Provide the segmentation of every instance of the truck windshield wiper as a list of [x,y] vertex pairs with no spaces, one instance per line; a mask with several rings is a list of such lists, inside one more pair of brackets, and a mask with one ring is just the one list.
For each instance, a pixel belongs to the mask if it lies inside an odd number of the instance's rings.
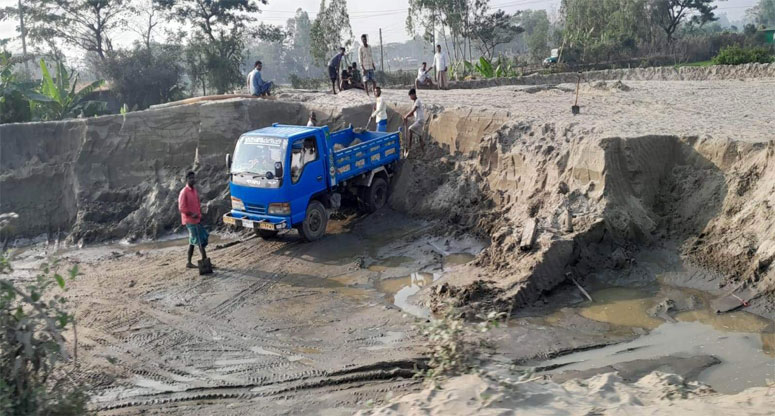
[[257,178],[259,177],[263,178],[265,176],[263,175],[258,173],[247,171],[234,171],[230,173],[233,175],[252,175],[253,178]]

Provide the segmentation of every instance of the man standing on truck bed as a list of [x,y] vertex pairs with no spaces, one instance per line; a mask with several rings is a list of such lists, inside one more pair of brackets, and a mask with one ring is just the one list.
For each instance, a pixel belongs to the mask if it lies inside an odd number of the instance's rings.
[[185,225],[189,233],[189,240],[187,268],[198,268],[192,262],[192,258],[195,246],[199,246],[201,256],[203,261],[207,258],[205,248],[208,242],[208,233],[201,225],[201,208],[197,190],[195,188],[195,172],[189,171],[186,176],[186,185],[180,192],[178,200],[178,207],[181,214],[181,220],[183,225]]
[[377,85],[375,75],[375,71],[376,69],[371,48],[368,44],[367,39],[367,35],[363,34],[361,37],[362,44],[359,48],[359,59],[363,74],[363,78],[364,88],[368,96],[369,94],[369,88],[368,84],[371,82],[374,89],[376,89]]

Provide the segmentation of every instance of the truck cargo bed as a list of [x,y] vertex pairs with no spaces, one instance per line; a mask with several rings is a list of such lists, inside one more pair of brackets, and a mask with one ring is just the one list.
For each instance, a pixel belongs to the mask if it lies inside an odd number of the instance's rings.
[[[400,158],[400,141],[398,132],[390,133],[363,131],[365,132],[354,132],[351,127],[331,134],[328,139],[330,149],[335,149],[335,145],[340,145],[345,147],[339,150],[333,150],[335,173],[337,183],[347,180],[374,169],[392,163]],[[356,145],[348,146],[357,139],[361,141]]]

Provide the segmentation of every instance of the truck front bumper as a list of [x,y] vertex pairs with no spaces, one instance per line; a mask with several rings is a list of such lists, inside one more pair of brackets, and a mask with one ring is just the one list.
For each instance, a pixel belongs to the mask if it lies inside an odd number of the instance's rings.
[[238,213],[236,217],[233,212],[228,212],[222,217],[224,224],[234,226],[238,228],[242,227],[252,229],[256,229],[272,231],[278,231],[284,229],[289,228],[288,223],[286,220],[280,217],[270,217],[252,216],[248,214]]

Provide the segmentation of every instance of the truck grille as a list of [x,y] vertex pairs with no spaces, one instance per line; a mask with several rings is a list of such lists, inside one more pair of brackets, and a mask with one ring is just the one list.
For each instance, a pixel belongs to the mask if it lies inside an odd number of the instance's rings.
[[262,214],[262,215],[267,213],[267,210],[265,205],[261,205],[255,204],[245,203],[245,208],[246,212],[257,214]]

